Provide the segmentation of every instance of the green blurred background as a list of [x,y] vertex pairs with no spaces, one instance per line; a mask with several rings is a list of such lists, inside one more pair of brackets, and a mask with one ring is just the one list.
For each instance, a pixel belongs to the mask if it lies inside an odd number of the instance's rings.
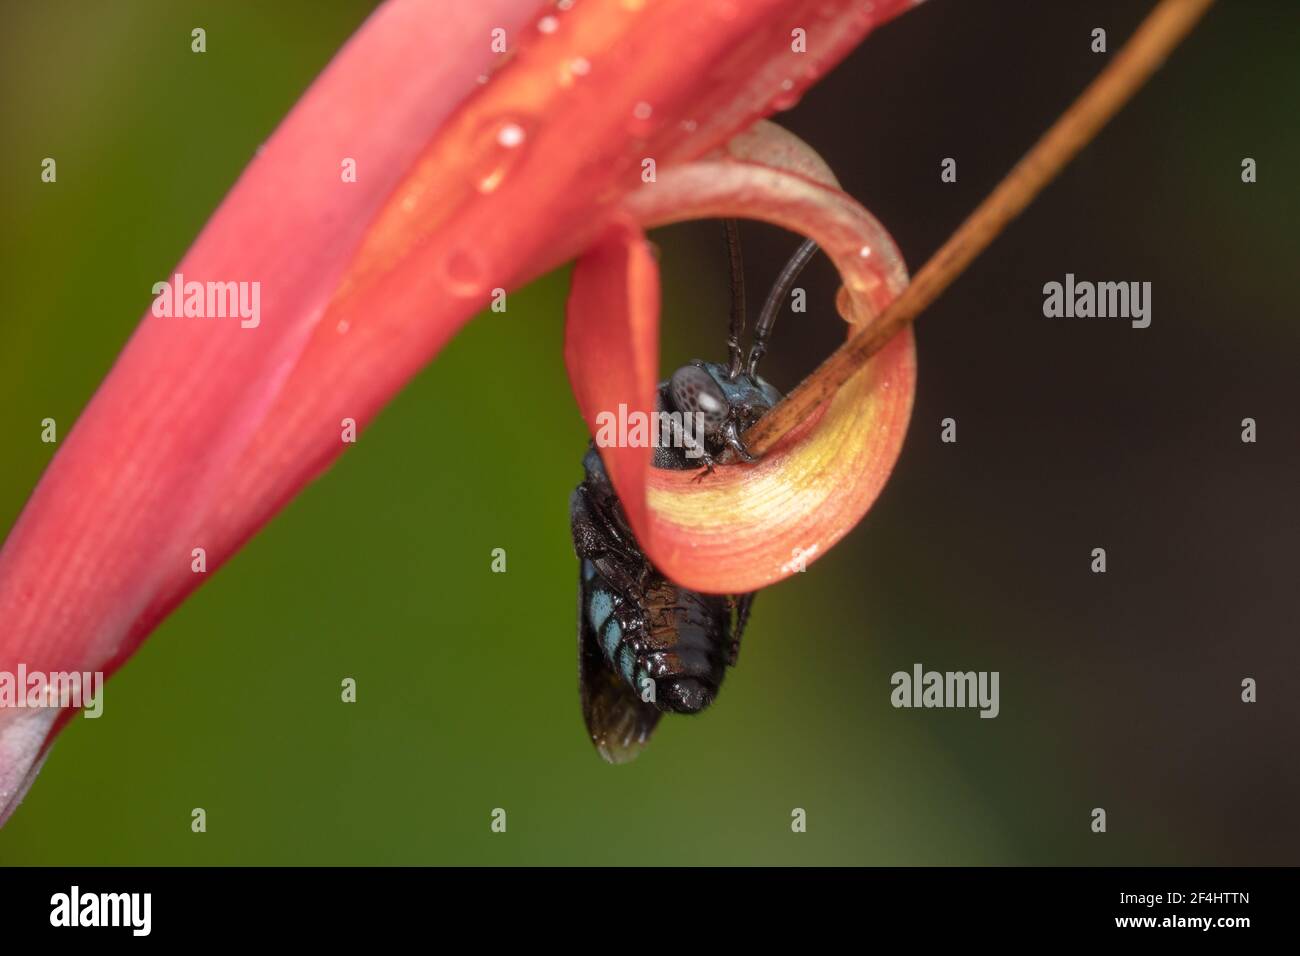
[[[0,841],[0,862],[15,864],[1295,863],[1299,860],[1296,678],[1297,376],[1300,354],[1294,303],[1300,86],[1294,3],[1222,4],[1132,106],[919,324],[920,392],[901,465],[874,510],[828,558],[760,596],[741,659],[714,708],[698,718],[668,718],[637,763],[608,768],[585,739],[575,688],[575,571],[566,510],[586,438],[561,366],[563,273],[511,296],[509,312],[477,319],[380,417],[358,444],[171,617],[109,684],[103,719],[72,721]],[[0,532],[10,527],[54,449],[38,441],[42,418],[72,423],[145,309],[150,284],[170,270],[255,150],[371,7],[369,2],[129,0],[4,5],[0,245]],[[933,1],[872,37],[781,121],[811,142],[919,266],[1107,59],[1088,50],[1091,29],[1105,26],[1116,50],[1148,4]],[[665,367],[723,354],[726,275],[720,228],[708,222],[661,231]],[[1120,322],[1054,322],[1041,317],[1041,285],[1072,270],[1081,278],[1153,281],[1154,325],[1141,333]],[[1001,671],[1001,716],[981,721],[974,711],[892,709],[888,675],[912,666]],[[809,314],[781,320],[768,373],[787,389],[837,342],[833,272],[821,261],[808,274]],[[751,309],[794,244],[789,235],[747,224]],[[1110,573],[1089,574],[1089,551],[1108,548]],[[1258,418],[1260,443],[1239,443],[1239,420]],[[958,158],[958,184],[939,184],[939,160]],[[939,443],[939,419],[957,418],[959,443]],[[38,181],[42,157],[58,158],[58,185]],[[1259,704],[1238,701],[1243,676],[1259,680]],[[1258,159],[1259,183],[1240,183],[1241,157]],[[1109,833],[1090,833],[1090,809],[1107,808]],[[207,28],[208,53],[189,52],[191,27]],[[339,703],[342,678],[358,680],[358,703]],[[490,573],[490,551],[506,548],[509,572]],[[791,808],[807,809],[808,833],[791,833]],[[208,832],[190,832],[191,808],[207,809]],[[507,809],[508,833],[489,832],[494,807]]]

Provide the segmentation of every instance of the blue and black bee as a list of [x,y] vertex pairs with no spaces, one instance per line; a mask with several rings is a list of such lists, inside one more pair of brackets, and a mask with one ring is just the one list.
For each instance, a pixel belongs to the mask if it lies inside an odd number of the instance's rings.
[[[647,742],[663,712],[699,713],[716,698],[727,666],[735,664],[755,594],[717,595],[687,590],[664,577],[645,557],[634,537],[594,444],[584,458],[585,477],[571,497],[572,534],[580,566],[578,641],[580,694],[584,719],[596,749],[606,761],[617,764],[632,760]],[[742,364],[740,340],[745,320],[743,269],[736,221],[725,220],[731,273],[731,312],[728,365],[695,361],[676,370],[658,389],[657,411],[699,413],[704,424],[702,455],[690,459],[683,447],[657,447],[653,459],[655,467],[683,470],[703,466],[702,478],[719,463],[736,458],[753,461],[740,436],[780,399],[781,395],[755,372],[777,314],[793,282],[817,248],[810,240],[800,246],[777,280],[761,311],[748,359]]]

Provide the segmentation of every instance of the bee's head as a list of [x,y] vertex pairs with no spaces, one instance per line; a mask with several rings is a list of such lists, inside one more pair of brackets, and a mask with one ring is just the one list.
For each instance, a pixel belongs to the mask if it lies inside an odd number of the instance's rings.
[[741,374],[732,381],[724,364],[696,361],[676,369],[669,380],[668,396],[676,412],[699,415],[706,444],[716,453],[729,444],[779,400],[779,395],[773,387],[758,377]]

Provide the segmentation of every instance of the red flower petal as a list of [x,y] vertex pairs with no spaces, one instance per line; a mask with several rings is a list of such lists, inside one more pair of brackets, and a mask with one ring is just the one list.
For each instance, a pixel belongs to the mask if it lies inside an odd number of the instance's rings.
[[[566,312],[565,359],[577,403],[594,435],[598,431],[597,415],[607,410],[617,415],[620,402],[632,413],[647,417],[655,410],[655,392],[658,380],[659,282],[657,265],[638,226],[627,219],[614,222],[600,240],[581,257],[574,267]],[[650,455],[649,448],[613,446],[600,449],[603,461],[614,480],[628,518],[638,533],[649,527],[645,491]]]
[[[261,282],[261,317],[257,328],[241,328],[238,320],[146,317],[66,440],[0,550],[0,671],[16,672],[19,662],[44,672],[115,669],[168,608],[203,580],[190,569],[192,547],[207,547],[211,570],[272,511],[270,500],[241,502],[221,496],[308,343],[365,230],[431,135],[472,90],[495,58],[485,41],[492,26],[522,27],[535,5],[531,0],[491,0],[432,11],[426,3],[401,0],[378,10],[333,61],[261,150],[176,270],[192,280]],[[0,711],[0,822],[14,802],[56,711]],[[281,465],[298,487],[325,461],[289,461]],[[210,526],[224,515],[245,525],[218,540]],[[427,318],[449,336],[464,316],[434,314]],[[344,157],[357,160],[357,182],[344,184],[340,174]]]
[[[190,571],[191,549],[204,547],[210,572],[342,451],[341,419],[364,425],[498,287],[511,288],[578,253],[606,228],[624,195],[639,184],[642,158],[655,157],[662,169],[710,150],[751,118],[796,95],[874,25],[911,5],[907,0],[879,0],[873,14],[846,0],[659,0],[583,5],[543,22],[533,0],[481,0],[469,5],[393,0],[374,15],[316,82],[237,184],[178,268],[189,280],[261,282],[262,319],[255,330],[227,321],[146,318],[41,481],[0,554],[0,669],[114,670],[166,613],[204,578]],[[46,733],[30,712],[0,714],[0,818],[12,806]],[[493,27],[505,28],[512,55],[497,58],[488,45]],[[343,158],[357,159],[357,183],[340,181]],[[791,29],[806,29],[808,53],[791,50]]]

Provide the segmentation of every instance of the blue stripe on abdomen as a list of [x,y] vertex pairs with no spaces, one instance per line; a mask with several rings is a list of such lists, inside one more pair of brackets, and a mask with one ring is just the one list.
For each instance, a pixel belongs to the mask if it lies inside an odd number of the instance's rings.
[[636,661],[633,653],[630,647],[625,646],[620,649],[618,656],[618,668],[625,681],[630,685],[633,683],[634,670]]
[[601,635],[601,643],[606,659],[612,663],[615,659],[617,649],[622,637],[621,626],[617,620],[611,618]]
[[602,627],[613,611],[613,597],[610,592],[602,588],[596,588],[591,592],[588,609],[588,619],[595,632],[600,633]]

